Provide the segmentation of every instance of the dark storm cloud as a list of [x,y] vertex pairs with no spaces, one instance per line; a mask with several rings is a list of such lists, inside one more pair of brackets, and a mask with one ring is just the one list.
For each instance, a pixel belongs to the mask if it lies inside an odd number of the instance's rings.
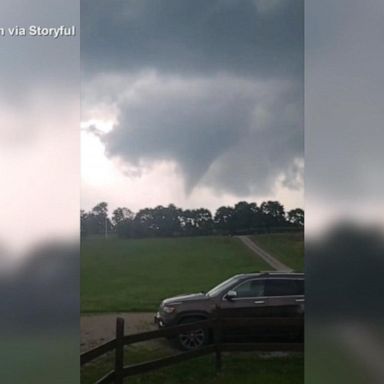
[[281,77],[293,73],[302,77],[303,65],[303,2],[295,0],[291,1],[267,0],[258,1],[246,0],[239,1],[227,0],[196,0],[192,1],[168,0],[138,0],[105,2],[101,0],[86,0],[81,2],[82,20],[81,40],[84,69],[85,74],[102,71],[136,71],[145,68],[152,68],[169,73],[202,73],[224,71],[262,76],[268,75]]
[[172,161],[177,163],[190,190],[199,183],[238,194],[269,192],[279,176],[286,177],[285,184],[297,188],[298,169],[294,166],[303,155],[303,3],[299,1],[233,1],[227,0],[205,1],[159,1],[131,1],[122,2],[82,1],[82,63],[85,76],[84,96],[85,104],[92,108],[101,103],[113,105],[118,111],[118,122],[112,131],[102,137],[106,147],[107,155],[140,167],[141,162]]
[[236,91],[232,85],[226,85],[222,80],[216,81],[184,81],[174,84],[170,81],[165,80],[158,83],[154,80],[147,89],[143,90],[146,97],[137,102],[129,102],[124,105],[119,126],[104,138],[109,155],[117,154],[136,163],[141,159],[154,160],[158,159],[171,160],[176,159],[185,175],[188,189],[192,187],[197,183],[217,157],[238,143],[250,128],[250,113],[254,100],[254,93],[241,89]]

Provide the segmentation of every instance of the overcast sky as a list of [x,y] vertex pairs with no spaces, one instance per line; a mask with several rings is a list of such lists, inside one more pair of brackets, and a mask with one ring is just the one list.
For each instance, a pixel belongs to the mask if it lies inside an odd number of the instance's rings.
[[303,30],[303,1],[267,0],[169,0],[165,1],[141,0],[116,1],[82,0],[81,44],[83,87],[82,100],[82,207],[88,209],[103,199],[113,206],[126,206],[134,210],[147,206],[173,203],[186,207],[206,207],[214,209],[223,204],[232,204],[242,199],[260,202],[266,199],[279,199],[288,209],[303,205]]

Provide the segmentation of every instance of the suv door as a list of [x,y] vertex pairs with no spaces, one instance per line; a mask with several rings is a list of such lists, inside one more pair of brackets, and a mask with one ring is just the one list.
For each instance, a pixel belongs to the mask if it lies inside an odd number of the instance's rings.
[[267,321],[261,323],[259,327],[243,326],[239,326],[232,328],[226,333],[227,339],[240,338],[255,336],[259,338],[265,335],[268,325],[268,319],[271,315],[270,308],[265,296],[265,284],[266,280],[263,278],[251,278],[240,283],[230,290],[237,293],[237,297],[227,300],[223,294],[220,304],[220,313],[223,318],[263,318]]
[[274,337],[298,337],[303,334],[304,324],[304,278],[283,278],[271,277],[266,280],[265,289],[265,295],[271,317],[275,319],[281,319],[281,325],[275,323],[275,320],[268,329],[268,332]]

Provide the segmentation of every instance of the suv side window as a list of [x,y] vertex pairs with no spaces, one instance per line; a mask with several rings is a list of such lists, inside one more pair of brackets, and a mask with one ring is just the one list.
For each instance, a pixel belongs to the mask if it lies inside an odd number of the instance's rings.
[[234,289],[237,293],[237,297],[240,298],[250,298],[264,296],[264,288],[265,284],[264,280],[258,279],[259,280],[254,279],[253,280],[249,280],[241,284]]
[[299,280],[293,279],[281,279],[276,278],[272,279],[268,279],[266,282],[265,295],[270,297],[277,296],[286,296],[303,295],[303,290],[304,286],[302,283],[302,289],[300,286]]

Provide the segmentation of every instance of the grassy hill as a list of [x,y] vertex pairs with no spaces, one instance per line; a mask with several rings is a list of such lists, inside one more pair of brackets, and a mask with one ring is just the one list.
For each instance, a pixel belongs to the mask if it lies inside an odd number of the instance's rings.
[[262,234],[253,236],[254,241],[262,248],[269,252],[283,263],[295,270],[300,272],[304,271],[304,237],[303,233],[274,233],[270,234]]
[[81,248],[81,312],[152,311],[156,310],[161,300],[172,295],[194,292],[206,291],[230,276],[240,273],[271,269],[266,263],[259,259],[236,238],[211,236],[207,237],[152,239],[95,239],[83,240]]

